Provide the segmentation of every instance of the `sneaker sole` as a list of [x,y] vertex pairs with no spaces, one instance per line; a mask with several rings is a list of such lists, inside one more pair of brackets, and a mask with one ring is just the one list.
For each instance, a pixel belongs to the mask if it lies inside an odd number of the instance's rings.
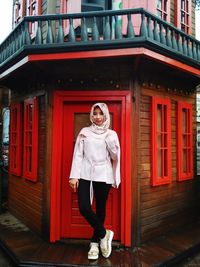
[[109,250],[107,254],[103,254],[104,257],[107,258],[111,255],[112,249],[112,241],[114,236],[114,232],[110,230],[109,229],[109,234],[110,234],[109,238],[108,243]]
[[95,256],[88,256],[88,260],[97,260],[99,257],[99,255]]

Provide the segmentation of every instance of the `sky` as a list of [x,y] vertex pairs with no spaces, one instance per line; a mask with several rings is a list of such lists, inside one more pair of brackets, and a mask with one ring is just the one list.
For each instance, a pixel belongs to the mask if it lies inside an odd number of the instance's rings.
[[[6,38],[11,31],[12,29],[12,4],[13,0],[0,0],[0,43]],[[196,16],[197,20],[196,21],[196,25],[198,25],[196,35],[196,37],[199,41],[200,39],[200,9],[197,13],[196,11]]]
[[12,29],[12,4],[13,0],[0,0],[0,43],[4,40],[11,31]]

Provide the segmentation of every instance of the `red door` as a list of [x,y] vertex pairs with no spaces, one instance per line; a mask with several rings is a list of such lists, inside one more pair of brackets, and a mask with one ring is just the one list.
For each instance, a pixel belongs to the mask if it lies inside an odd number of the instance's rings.
[[[69,181],[68,179],[70,171],[73,152],[75,142],[77,135],[81,128],[90,125],[89,116],[90,109],[93,103],[94,102],[74,102],[73,104],[66,102],[64,103],[63,120],[63,124],[62,157],[62,164],[61,199],[61,238],[91,238],[92,234],[92,229],[85,220],[80,214],[78,208],[77,193],[72,192],[69,186]],[[107,203],[107,211],[105,224],[107,229],[111,229],[115,232],[114,240],[120,240],[120,215],[121,211],[120,202],[120,189],[116,189],[112,188],[109,194],[109,197]],[[111,127],[117,132],[120,140],[121,120],[120,122],[121,107],[121,103],[113,102],[108,105],[111,116]],[[95,203],[93,203],[93,207],[95,210]]]

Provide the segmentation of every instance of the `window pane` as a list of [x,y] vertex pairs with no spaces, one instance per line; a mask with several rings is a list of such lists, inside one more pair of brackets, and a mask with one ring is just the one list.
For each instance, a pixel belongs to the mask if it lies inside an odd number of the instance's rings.
[[157,108],[157,132],[160,133],[161,133],[162,129],[162,124],[161,126],[162,120],[162,105],[158,105]]
[[163,126],[163,131],[166,132],[167,130],[167,107],[165,104],[163,107],[163,116],[162,120]]
[[187,156],[186,149],[183,149],[183,173],[186,173],[186,168],[187,160]]
[[29,105],[29,129],[32,129],[33,113],[33,105]]
[[182,144],[184,149],[186,146],[186,135],[183,135],[182,140]]
[[157,9],[162,9],[162,0],[157,0]]
[[185,0],[181,0],[181,9],[185,10]]
[[164,142],[163,147],[166,148],[167,148],[167,134],[164,134]]
[[30,146],[29,151],[29,170],[31,173],[32,169],[32,149]]
[[185,21],[185,13],[183,12],[181,12],[181,23],[183,23],[184,25]]
[[186,115],[186,109],[183,109],[182,112],[182,131],[184,135],[186,132],[186,117],[187,113]]
[[163,165],[164,169],[164,176],[167,176],[167,149],[164,149],[164,154],[163,152],[164,156],[163,163],[164,167]]
[[158,149],[158,177],[162,177],[162,154],[161,149]]

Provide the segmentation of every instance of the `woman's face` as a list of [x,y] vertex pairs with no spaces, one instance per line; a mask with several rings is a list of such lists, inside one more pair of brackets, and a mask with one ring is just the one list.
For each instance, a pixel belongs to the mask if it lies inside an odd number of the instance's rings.
[[102,110],[98,107],[97,106],[94,110],[93,115],[93,119],[95,124],[98,126],[102,125],[103,121],[104,123],[104,118]]

